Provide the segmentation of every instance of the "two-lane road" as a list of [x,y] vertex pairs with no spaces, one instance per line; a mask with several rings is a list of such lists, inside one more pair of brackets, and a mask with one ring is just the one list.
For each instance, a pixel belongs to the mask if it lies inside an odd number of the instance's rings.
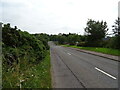
[[118,88],[118,62],[116,61],[111,60],[101,57],[85,53],[78,51],[77,51],[74,49],[69,48],[65,47],[57,46],[52,42],[49,42],[51,55],[52,72],[53,86],[55,88]]

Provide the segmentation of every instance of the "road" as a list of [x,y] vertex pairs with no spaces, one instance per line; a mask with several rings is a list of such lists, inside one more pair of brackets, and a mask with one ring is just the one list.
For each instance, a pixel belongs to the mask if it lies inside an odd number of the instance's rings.
[[118,62],[116,61],[101,57],[85,53],[69,48],[60,46],[56,46],[53,42],[49,42],[50,48],[51,57],[52,71],[52,75],[53,87],[56,88],[118,88]]

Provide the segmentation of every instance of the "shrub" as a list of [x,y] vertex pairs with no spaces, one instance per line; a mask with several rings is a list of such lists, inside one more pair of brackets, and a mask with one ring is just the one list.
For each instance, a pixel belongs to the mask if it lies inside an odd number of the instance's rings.
[[[16,63],[20,62],[17,60],[21,58],[22,57],[26,57],[24,56],[30,57],[32,58],[27,58],[27,61],[25,62],[32,63],[37,63],[37,62],[42,60],[45,57],[47,49],[48,49],[47,42],[48,41],[43,40],[42,42],[39,38],[38,40],[34,35],[28,33],[28,32],[19,30],[15,27],[16,28],[12,28],[11,29],[10,24],[5,24],[3,27],[2,31],[3,37],[3,41],[2,39],[3,45],[3,52],[4,62],[2,63],[10,65],[11,67],[12,63],[16,62]],[[19,60],[22,61],[22,60],[23,59]]]

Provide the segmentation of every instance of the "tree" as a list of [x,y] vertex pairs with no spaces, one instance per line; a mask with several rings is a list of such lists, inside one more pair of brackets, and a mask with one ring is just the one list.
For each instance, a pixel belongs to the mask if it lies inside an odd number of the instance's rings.
[[77,41],[78,43],[80,40],[80,36],[76,34],[70,34],[68,37],[68,43],[71,45],[75,45]]
[[120,49],[120,18],[118,17],[119,18],[115,21],[115,25],[111,26],[113,27],[113,34],[116,36],[113,36],[113,38],[111,42],[111,47],[116,49]]
[[113,27],[113,34],[117,35],[115,36],[120,35],[120,18],[118,17],[119,18],[115,21],[115,25],[111,26]]
[[41,34],[34,34],[34,35],[38,40],[42,41],[42,42],[47,50],[49,49],[48,43],[49,39],[49,36],[48,35],[44,33],[39,33]]
[[65,44],[66,40],[66,37],[61,35],[58,35],[58,40],[59,44]]
[[92,20],[93,19],[89,19],[87,23],[87,27],[85,29],[86,35],[87,33],[87,42],[89,46],[100,46],[100,42],[102,41],[102,37],[103,39],[106,35],[108,30],[107,25],[107,23],[102,21],[101,22]]

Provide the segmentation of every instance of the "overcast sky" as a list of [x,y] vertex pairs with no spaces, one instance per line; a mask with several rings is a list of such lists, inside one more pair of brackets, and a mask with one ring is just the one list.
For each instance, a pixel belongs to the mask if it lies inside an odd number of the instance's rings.
[[120,0],[0,0],[0,16],[2,16],[0,19],[3,23],[11,23],[12,26],[19,26],[17,27],[24,31],[28,31],[30,33],[46,33],[50,34],[67,33],[72,32],[70,33],[75,33],[84,34],[84,29],[86,26],[86,24],[88,19],[99,20],[101,21],[102,20],[107,22],[108,24],[108,28],[110,29],[109,33],[110,32],[112,28],[111,27],[114,23],[115,19],[117,19],[118,15],[118,1]]

